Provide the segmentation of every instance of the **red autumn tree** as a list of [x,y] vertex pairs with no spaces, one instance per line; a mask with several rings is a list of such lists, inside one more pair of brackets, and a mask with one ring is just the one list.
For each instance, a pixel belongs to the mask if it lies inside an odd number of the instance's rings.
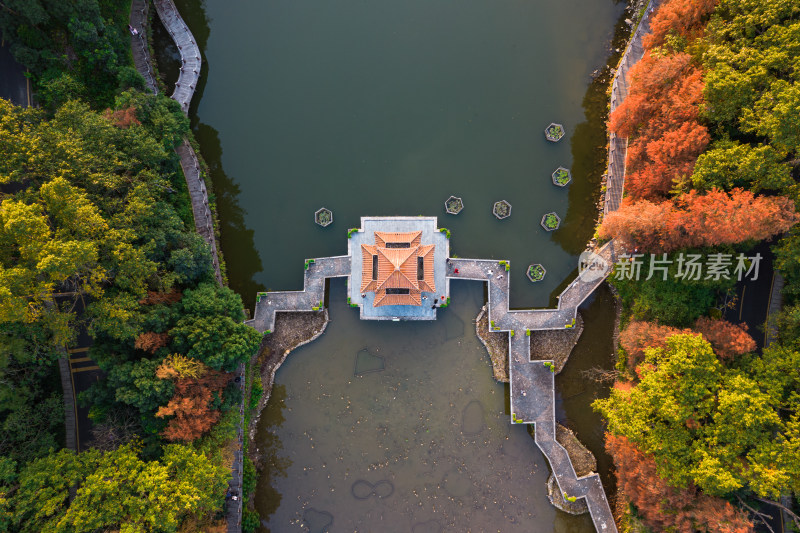
[[614,461],[619,490],[635,506],[645,525],[656,531],[704,532],[747,533],[753,531],[753,525],[743,513],[724,500],[707,496],[701,493],[695,488],[678,489],[670,485],[657,475],[655,462],[652,456],[643,453],[625,437],[606,434],[606,448]]
[[134,347],[140,350],[146,351],[152,354],[169,343],[169,335],[165,333],[146,332],[139,335],[135,340]]
[[204,435],[219,419],[221,411],[209,408],[215,394],[220,392],[230,380],[230,375],[225,373],[209,369],[201,378],[179,378],[175,385],[175,394],[168,404],[157,411],[156,416],[160,418],[172,416],[162,434],[167,441],[177,441],[190,442]]
[[126,129],[133,125],[141,125],[141,122],[136,117],[136,109],[132,107],[120,109],[112,112],[110,108],[105,110],[104,117],[112,122],[116,126],[122,129]]
[[[694,332],[700,333],[712,346],[715,353],[723,360],[728,361],[732,360],[735,356],[754,351],[756,347],[755,341],[747,332],[746,324],[736,325],[724,320],[717,320],[706,317],[701,317],[695,323]],[[676,334],[693,333],[688,329],[681,329],[645,321],[631,321],[624,330],[620,332],[619,341],[621,346],[625,351],[628,357],[627,361],[629,368],[635,368],[644,361],[644,349],[654,347],[666,347],[666,338]]]
[[662,3],[650,20],[651,33],[645,36],[643,42],[645,48],[650,49],[663,45],[668,34],[678,35],[690,39],[697,37],[702,31],[705,19],[715,8],[718,0],[669,0]]
[[616,135],[629,138],[626,166],[626,193],[635,198],[664,198],[673,187],[673,182],[691,175],[698,156],[705,148],[710,140],[707,129],[699,123],[699,112],[703,97],[702,71],[694,64],[690,54],[652,55],[648,52],[629,72],[628,77],[630,83],[628,95],[610,116],[609,127]]
[[717,320],[706,317],[700,317],[697,321],[694,328],[697,332],[701,333],[706,340],[711,344],[714,351],[722,360],[729,361],[736,356],[754,351],[757,346],[755,341],[747,332],[747,324],[736,325],[724,320]]
[[182,299],[182,293],[174,289],[169,292],[149,291],[144,299],[139,300],[139,304],[143,305],[172,304]]
[[790,199],[783,197],[756,197],[752,192],[736,189],[728,193],[714,189],[705,194],[701,194],[694,190],[680,196],[670,202],[655,204],[647,200],[633,201],[626,197],[618,210],[607,215],[597,233],[603,238],[616,238],[625,246],[651,252],[667,252],[681,248],[732,244],[750,240],[762,240],[776,234],[784,232],[797,222],[798,216]]
[[665,341],[667,337],[676,334],[689,332],[689,330],[683,330],[674,327],[661,325],[656,323],[644,321],[632,321],[627,326],[620,334],[619,339],[620,344],[627,354],[628,358],[627,360],[629,368],[634,368],[644,360],[644,349],[652,347],[666,347]]
[[[693,246],[705,246],[736,243],[751,239],[762,240],[787,230],[798,221],[793,202],[789,198],[779,197],[755,196],[752,192],[734,188],[729,194],[719,190],[714,189],[705,194],[692,191],[676,198],[674,202],[677,215],[674,226],[668,229],[672,235],[679,234],[674,247]],[[689,244],[683,243],[679,236],[684,234],[691,237]]]
[[662,249],[661,237],[664,232],[667,218],[672,216],[673,210],[671,202],[655,203],[646,200],[642,200],[634,203],[629,197],[625,197],[617,210],[609,213],[604,217],[602,223],[598,229],[598,235],[602,238],[608,239],[613,238],[631,250],[638,246],[643,251],[658,251]]

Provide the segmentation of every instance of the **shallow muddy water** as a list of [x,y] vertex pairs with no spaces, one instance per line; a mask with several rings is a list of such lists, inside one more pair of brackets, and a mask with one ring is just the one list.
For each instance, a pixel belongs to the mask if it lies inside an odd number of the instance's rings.
[[510,426],[504,387],[493,380],[488,355],[474,334],[474,319],[484,298],[481,283],[454,282],[452,289],[460,304],[443,310],[438,320],[430,323],[364,323],[344,302],[344,282],[331,283],[331,322],[323,337],[291,354],[278,373],[273,395],[261,418],[255,441],[268,466],[257,487],[256,506],[270,532],[296,531],[363,532],[493,532],[593,532],[588,515],[573,517],[555,510],[546,498],[545,484],[550,469],[524,426]]

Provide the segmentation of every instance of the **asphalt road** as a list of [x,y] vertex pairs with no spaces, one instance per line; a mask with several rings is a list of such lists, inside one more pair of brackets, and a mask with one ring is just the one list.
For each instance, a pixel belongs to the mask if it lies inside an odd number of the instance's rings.
[[764,327],[767,317],[774,274],[773,262],[774,256],[770,249],[770,243],[762,242],[751,251],[744,255],[753,256],[759,252],[762,257],[760,263],[758,276],[756,280],[749,279],[738,282],[735,288],[737,299],[734,307],[725,310],[725,319],[736,324],[745,323],[748,327],[748,331],[755,340],[760,351],[765,344],[766,328]]
[[4,42],[0,34],[0,97],[7,99],[16,105],[25,106],[31,105],[31,101],[29,81],[24,75],[25,70],[23,66],[16,62],[11,54],[8,43]]

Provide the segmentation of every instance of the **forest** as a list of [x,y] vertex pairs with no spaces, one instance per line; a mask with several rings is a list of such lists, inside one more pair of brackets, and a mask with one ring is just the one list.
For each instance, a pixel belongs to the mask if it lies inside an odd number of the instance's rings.
[[[0,3],[0,30],[18,61],[29,69],[39,108],[20,108],[0,99],[0,425],[0,531],[24,532],[129,531],[225,531],[224,506],[241,399],[232,371],[256,353],[261,335],[245,325],[241,297],[215,281],[210,248],[195,231],[187,188],[174,147],[191,135],[188,119],[172,99],[142,91],[145,83],[133,67],[127,25],[130,2],[118,0],[11,0]],[[90,409],[93,441],[78,454],[65,448],[64,410],[57,361],[83,332],[94,340],[88,355],[106,375],[77,400]]]
[[[774,268],[785,278],[782,312],[764,327],[774,327],[778,335],[761,350],[752,336],[765,334],[724,319],[737,279],[721,277],[679,281],[672,266],[667,277],[635,280],[622,276],[610,277],[624,304],[617,366],[610,398],[596,400],[594,406],[607,421],[606,447],[615,462],[619,493],[618,505],[624,531],[682,531],[745,532],[763,524],[757,509],[765,503],[787,501],[800,490],[800,231],[798,227],[800,152],[800,4],[778,0],[664,0],[654,12],[643,58],[628,72],[629,95],[609,118],[609,130],[628,138],[625,195],[620,209],[606,216],[597,230],[600,238],[615,238],[628,252],[673,259],[680,254],[754,254],[754,249],[766,240],[775,254]],[[799,528],[800,519],[788,509],[790,517]]]

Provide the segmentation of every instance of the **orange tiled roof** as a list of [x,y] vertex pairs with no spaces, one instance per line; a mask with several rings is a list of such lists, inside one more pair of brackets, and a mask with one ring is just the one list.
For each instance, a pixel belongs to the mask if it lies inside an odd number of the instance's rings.
[[[434,255],[435,245],[421,245],[421,231],[404,233],[375,232],[375,245],[361,245],[362,257],[362,270],[361,293],[375,292],[374,306],[391,305],[421,305],[421,291],[436,292],[434,277]],[[399,289],[408,290],[407,294],[390,294],[386,291],[391,289]],[[418,259],[422,257],[422,279],[418,279]],[[387,246],[387,244],[407,244],[407,247]]]
[[375,231],[375,241],[377,246],[385,247],[387,243],[410,243],[411,248],[412,247],[420,245],[422,231],[401,233],[395,232],[381,232]]

